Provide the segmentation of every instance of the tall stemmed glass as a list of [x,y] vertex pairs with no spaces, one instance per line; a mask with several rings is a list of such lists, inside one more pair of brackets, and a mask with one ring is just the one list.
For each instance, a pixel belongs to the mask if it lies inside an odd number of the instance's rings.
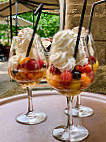
[[[91,62],[92,60],[94,74],[95,74],[98,68],[98,62],[97,55],[95,49],[94,43],[91,33],[90,34],[91,27],[93,16],[94,10],[96,5],[97,6],[99,4],[101,4],[105,2],[106,2],[106,0],[100,0],[102,1],[98,1],[94,3],[93,4],[91,10],[90,16],[88,29],[86,37],[86,42],[87,46],[91,49],[92,47],[92,52],[89,51],[91,55],[90,54],[91,58]],[[87,117],[93,114],[94,112],[94,110],[92,108],[84,106],[81,105],[80,96],[81,95],[77,96],[76,106],[73,108],[73,116],[82,117]],[[66,115],[67,113],[67,108],[65,111]]]
[[[82,26],[81,38],[83,42],[82,43],[82,47],[83,49],[86,45],[88,48],[88,50],[90,56],[89,61],[91,60],[92,65],[93,69],[93,72],[96,73],[98,67],[98,63],[97,56],[95,48],[94,43],[92,36],[92,34],[89,34],[87,35],[88,30],[87,30],[83,27]],[[94,111],[92,108],[84,106],[81,105],[81,101],[80,99],[81,95],[78,95],[77,98],[76,104],[74,108],[73,106],[72,112],[73,116],[82,117],[86,117],[91,115],[95,112]],[[81,65],[80,66],[80,67],[76,69],[79,71],[83,73],[85,72],[89,73],[90,70],[86,70],[85,66]],[[77,38],[78,31],[78,27],[73,28],[72,30]],[[66,114],[68,113],[67,108],[64,110],[65,114]],[[86,39],[87,37],[88,35],[89,41],[88,43]],[[85,52],[87,56],[88,53],[86,52]],[[69,101],[68,98],[67,101]]]
[[45,73],[46,67],[45,69],[46,60],[45,58],[43,49],[41,44],[40,37],[39,35],[35,34],[33,42],[28,56],[26,56],[28,50],[28,46],[30,42],[33,31],[33,30],[29,28],[25,28],[25,29],[20,30],[17,37],[16,36],[14,41],[13,39],[12,45],[10,51],[10,55],[8,69],[9,74],[11,78],[15,80],[24,87],[27,88],[28,98],[28,111],[25,113],[18,115],[16,119],[19,122],[25,124],[37,124],[42,122],[46,120],[47,118],[46,114],[42,112],[34,112],[33,108],[32,97],[32,91],[31,89],[37,85],[43,77]]
[[[95,111],[91,108],[86,106],[81,105],[81,95],[78,95],[77,98],[76,104],[74,108],[73,106],[72,113],[73,111],[73,116],[82,117],[86,117],[91,116],[94,112]],[[92,36],[92,34],[91,34],[87,36],[89,36],[89,42],[88,43],[85,42],[86,45],[87,43],[88,50],[90,56],[91,57],[87,59],[90,61],[91,61],[93,70],[93,72],[94,76],[98,68],[98,66],[99,62],[98,64],[97,54],[95,49],[94,42]],[[83,73],[84,71],[85,73],[84,66],[81,66],[79,70],[78,68],[79,71]],[[93,79],[94,77],[90,74],[88,75],[91,77],[92,81],[93,84]],[[87,72],[89,73],[89,69]]]
[[[64,125],[56,127],[53,131],[53,135],[56,139],[64,141],[78,141],[82,140],[87,137],[89,132],[88,131],[87,129],[79,125],[75,125],[73,124],[72,113],[72,101],[74,97],[74,96],[78,95],[86,88],[92,83],[93,79],[93,70],[91,60],[88,59],[90,59],[89,52],[85,43],[85,38],[81,38],[79,44],[77,54],[75,59],[74,54],[74,52],[76,43],[76,39],[77,40],[73,31],[71,30],[63,30],[65,31],[58,32],[54,37],[50,53],[49,62],[49,66],[47,70],[47,80],[50,85],[63,95],[67,97],[69,101],[68,102],[67,106],[68,110],[68,116],[67,123],[64,127]],[[85,68],[85,72],[80,72],[79,69],[82,63]],[[90,70],[89,71],[89,72],[86,71]]]

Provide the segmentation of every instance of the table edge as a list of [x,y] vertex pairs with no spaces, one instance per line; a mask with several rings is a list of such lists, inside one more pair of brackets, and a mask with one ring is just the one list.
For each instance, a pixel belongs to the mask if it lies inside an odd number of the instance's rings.
[[[92,99],[96,101],[99,101],[103,103],[106,103],[106,96],[102,94],[99,94],[87,92],[82,92],[81,94],[82,98],[84,98],[91,99],[92,101]],[[18,95],[9,97],[1,99],[0,101],[0,105],[2,105],[12,102],[19,100],[24,99],[28,97],[27,94],[20,94]],[[46,96],[59,95],[59,93],[55,90],[44,90],[40,91],[33,91],[33,97],[39,97]]]

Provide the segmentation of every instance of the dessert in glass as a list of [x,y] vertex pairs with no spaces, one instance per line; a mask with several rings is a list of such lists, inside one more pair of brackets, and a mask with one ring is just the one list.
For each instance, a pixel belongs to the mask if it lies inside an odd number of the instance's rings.
[[8,67],[8,72],[11,78],[15,80],[24,87],[27,88],[28,98],[28,109],[27,113],[24,113],[17,116],[16,120],[21,123],[26,124],[37,124],[42,122],[46,120],[47,118],[46,114],[42,112],[34,112],[33,108],[32,97],[32,88],[36,86],[36,84],[38,84],[43,77],[45,73],[46,69],[45,67],[46,61],[41,43],[40,36],[36,34],[35,35],[33,43],[28,57],[26,56],[29,44],[32,36],[33,30],[29,28],[25,28],[21,30],[20,30],[18,34],[18,36],[14,37],[13,40],[10,51],[10,55]]
[[[55,34],[53,40],[50,52],[49,61],[49,65],[46,74],[48,83],[54,88],[62,95],[66,96],[68,99],[69,100],[67,106],[68,110],[67,117],[68,115],[67,125],[63,126],[59,126],[53,129],[53,136],[57,139],[63,141],[80,141],[84,139],[88,136],[89,133],[87,129],[79,125],[75,125],[73,124],[72,113],[72,101],[74,97],[74,96],[78,95],[86,88],[92,83],[94,76],[91,60],[88,49],[86,46],[85,38],[80,38],[76,59],[74,57],[75,48],[76,44],[76,36],[73,30],[64,30]],[[82,66],[84,71],[83,72],[79,69],[82,69]]]
[[[94,40],[93,42],[92,34],[90,34],[88,35],[89,37],[89,41],[87,45],[86,43],[86,41],[88,31],[83,27],[82,28],[81,35],[80,39],[81,37],[83,41],[85,38],[85,41],[82,42],[83,49],[86,44],[88,48],[88,51],[90,56],[89,61],[91,60],[92,65],[93,69],[93,73],[95,74],[98,68],[98,62],[96,53],[94,45]],[[94,112],[94,110],[92,108],[84,106],[81,105],[81,99],[80,101],[81,97],[80,93],[77,97],[77,99],[75,107],[72,108],[72,115],[78,117],[86,117],[91,116]],[[76,27],[71,30],[74,32],[74,33],[77,39],[78,29],[80,27]],[[80,69],[77,69],[81,72],[84,73],[85,71],[83,65],[82,66],[81,64]],[[64,110],[65,114],[66,114],[68,113],[67,108]],[[68,99],[67,97],[67,101],[69,101]],[[92,81],[93,83],[93,80]]]

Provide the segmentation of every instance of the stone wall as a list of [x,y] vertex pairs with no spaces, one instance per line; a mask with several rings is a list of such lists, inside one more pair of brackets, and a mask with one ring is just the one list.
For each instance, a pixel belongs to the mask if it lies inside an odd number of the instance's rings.
[[[95,7],[92,23],[91,31],[93,35],[93,37],[95,41],[95,46],[98,54],[99,64],[102,65],[106,65],[106,3],[101,3],[103,4],[100,4]],[[79,26],[81,13],[82,12],[83,2],[85,0],[66,0],[66,14],[65,29],[72,29],[74,27]],[[93,3],[97,1],[98,0],[88,0],[86,10],[83,26],[86,28],[88,28],[89,19],[90,15],[91,8]]]

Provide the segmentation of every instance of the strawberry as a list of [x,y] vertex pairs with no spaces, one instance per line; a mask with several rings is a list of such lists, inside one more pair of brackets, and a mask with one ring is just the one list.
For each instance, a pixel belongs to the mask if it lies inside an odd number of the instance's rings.
[[[94,56],[91,56],[91,57],[92,64],[96,63],[96,60]],[[88,63],[90,63],[90,58],[88,57],[87,56],[88,60]]]
[[56,69],[54,66],[51,66],[50,69],[50,73],[54,74]]
[[29,70],[34,70],[39,69],[39,65],[37,61],[33,59],[29,61],[25,64],[26,69]]
[[60,79],[64,82],[70,82],[72,79],[72,73],[69,71],[63,71],[60,75]]
[[51,66],[50,71],[50,73],[55,74],[60,74],[61,73],[59,69],[53,66]]
[[88,73],[92,71],[92,66],[89,64],[88,64],[84,66],[83,67],[79,65],[76,66],[76,70],[77,70],[83,73],[86,72],[84,73]]
[[87,56],[88,60],[89,65],[90,63],[90,58],[88,57]]
[[91,56],[91,59],[93,64],[96,63],[96,60],[94,56]]
[[44,63],[44,61],[43,60],[39,60],[38,62],[41,69],[43,67]]
[[77,65],[76,68],[76,70],[83,73],[83,67],[79,65]]
[[87,66],[86,64],[83,68],[83,72],[90,73],[92,71],[92,67],[89,63]]

